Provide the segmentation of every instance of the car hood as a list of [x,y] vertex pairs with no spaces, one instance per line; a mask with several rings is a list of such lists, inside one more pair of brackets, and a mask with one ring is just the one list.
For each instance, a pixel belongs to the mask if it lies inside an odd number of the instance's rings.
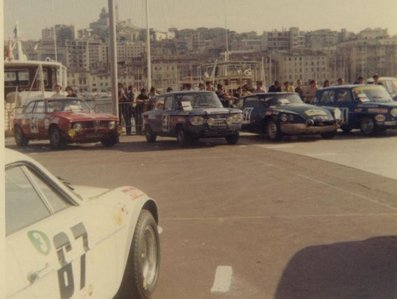
[[380,107],[391,108],[397,108],[397,102],[363,102],[365,103],[361,103],[356,107],[363,108],[376,108]]
[[100,188],[88,186],[73,185],[69,186],[72,188],[73,192],[77,194],[80,198],[85,199],[92,199],[102,195],[105,193],[106,193],[110,190],[105,188]]
[[289,104],[291,105],[273,106],[272,109],[277,111],[282,112],[297,114],[307,117],[323,115],[330,115],[329,111],[323,108],[317,106],[306,104]]
[[241,110],[232,108],[196,108],[191,111],[190,112],[191,115],[200,115],[205,114],[209,115],[214,114],[224,114],[237,113],[241,113]]
[[64,118],[69,120],[78,121],[84,121],[103,120],[117,120],[117,117],[111,114],[103,113],[97,113],[77,112],[56,112],[51,114],[53,117]]

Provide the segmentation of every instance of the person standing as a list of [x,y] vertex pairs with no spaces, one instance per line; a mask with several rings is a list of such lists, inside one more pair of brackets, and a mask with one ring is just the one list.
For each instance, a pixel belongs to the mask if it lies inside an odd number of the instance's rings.
[[118,83],[118,91],[119,111],[119,116],[120,124],[122,123],[122,119],[124,120],[125,130],[127,135],[131,135],[131,126],[132,108],[131,103],[128,98],[123,85],[122,83]]
[[61,94],[62,86],[58,83],[57,82],[54,86],[54,91],[56,92],[51,96],[54,97],[62,97],[63,95]]
[[218,84],[217,87],[216,93],[221,102],[223,106],[224,107],[228,107],[230,106],[229,97],[224,88],[222,84]]
[[205,86],[201,81],[198,86],[198,87],[200,91],[204,91],[205,90]]
[[373,84],[379,85],[383,85],[379,80],[379,76],[377,73],[373,75]]
[[135,98],[134,89],[132,85],[129,85],[127,89],[127,94],[126,94],[129,104],[130,102],[131,118],[131,134],[132,132],[133,123],[134,124],[136,123],[135,112]]
[[143,128],[142,127],[143,124],[142,113],[145,112],[149,98],[147,94],[146,88],[142,88],[139,95],[136,98],[136,105],[135,109],[136,117],[136,131],[137,135],[142,135]]
[[266,92],[264,88],[263,87],[263,82],[261,81],[256,81],[256,90],[255,88],[254,93],[262,93]]
[[154,106],[156,99],[157,96],[159,95],[156,90],[155,87],[151,87],[150,91],[148,95],[149,101],[148,99],[147,105],[145,111],[145,112],[151,110]]
[[209,91],[214,91],[214,89],[213,85],[211,81],[207,81],[206,84],[206,90]]
[[285,80],[284,85],[283,91],[286,92],[294,92],[294,89],[292,84],[289,83],[291,82],[286,81]]
[[323,88],[328,87],[330,86],[330,82],[327,78],[323,83]]
[[304,91],[302,86],[302,82],[299,78],[296,82],[295,92],[298,93],[301,99],[304,99]]
[[304,96],[304,101],[309,104],[312,104],[314,100],[316,93],[318,89],[316,80],[310,80],[309,82],[309,86],[306,88]]
[[77,97],[77,94],[76,94],[71,86],[67,86],[65,89],[65,90],[67,93],[67,97]]
[[280,82],[277,79],[275,82],[274,80],[273,86],[272,84],[269,88],[269,92],[280,92],[282,91]]

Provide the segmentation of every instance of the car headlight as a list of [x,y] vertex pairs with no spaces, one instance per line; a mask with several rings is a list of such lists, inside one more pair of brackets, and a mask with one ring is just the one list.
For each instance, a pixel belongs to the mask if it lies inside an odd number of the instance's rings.
[[238,113],[234,114],[230,115],[232,116],[227,117],[226,122],[229,126],[230,125],[234,123],[241,123],[242,121],[242,114]]
[[294,121],[294,116],[292,114],[288,114],[282,113],[280,116],[280,120],[283,122],[289,122],[287,121],[291,122]]
[[393,108],[392,110],[391,108],[390,114],[394,117],[396,117],[397,115],[397,108]]
[[116,122],[114,121],[110,121],[108,124],[108,128],[111,130],[115,129],[116,125]]
[[78,131],[82,129],[82,124],[80,123],[74,123],[72,127],[72,129],[75,129],[73,130]]
[[339,108],[335,108],[333,112],[334,118],[337,120],[341,119],[341,110]]
[[212,126],[214,124],[215,120],[212,118],[208,118],[207,120],[207,124],[210,126]]
[[204,118],[200,116],[194,116],[190,118],[190,123],[195,126],[202,125],[204,122]]

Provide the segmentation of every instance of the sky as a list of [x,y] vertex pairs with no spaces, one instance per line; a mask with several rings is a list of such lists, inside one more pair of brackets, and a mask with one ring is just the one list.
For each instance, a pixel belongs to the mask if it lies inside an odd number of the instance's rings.
[[[240,32],[256,31],[259,35],[264,31],[280,30],[297,27],[304,31],[323,29],[341,30],[343,28],[356,33],[368,27],[387,29],[390,35],[397,35],[397,0],[278,0],[272,1],[262,0],[148,0],[149,6],[149,19],[150,27],[159,30],[164,31],[171,27],[175,27],[179,29],[205,27],[221,27]],[[18,21],[22,39],[41,39],[41,29],[49,28],[55,24],[75,25],[77,29],[87,28],[91,22],[96,21],[103,6],[108,10],[108,0],[3,0],[4,12],[4,39],[12,38],[12,30]],[[134,25],[145,28],[145,10],[146,0],[113,0],[118,7],[119,20],[131,19]]]

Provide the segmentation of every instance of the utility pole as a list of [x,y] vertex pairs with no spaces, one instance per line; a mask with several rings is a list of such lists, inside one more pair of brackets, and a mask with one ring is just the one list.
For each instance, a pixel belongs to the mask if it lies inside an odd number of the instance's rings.
[[147,86],[148,90],[150,90],[152,86],[151,71],[151,59],[150,42],[150,38],[149,19],[149,7],[148,0],[146,0],[146,18],[147,36]]
[[118,110],[118,78],[117,61],[116,38],[116,26],[115,21],[114,4],[114,0],[108,0],[109,12],[110,37],[109,44],[110,58],[111,74],[112,96],[112,100],[113,114],[117,116],[119,115]]

